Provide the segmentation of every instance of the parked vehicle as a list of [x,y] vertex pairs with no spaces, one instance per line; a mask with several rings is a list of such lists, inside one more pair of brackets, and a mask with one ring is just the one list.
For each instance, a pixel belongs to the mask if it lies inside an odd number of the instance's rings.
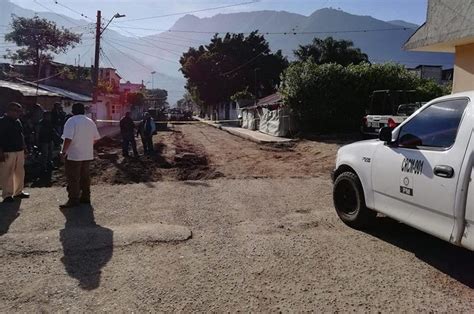
[[180,121],[184,120],[185,115],[184,114],[182,110],[175,108],[171,109],[169,109],[168,114],[168,120],[171,121]]
[[386,127],[394,128],[405,120],[414,112],[421,107],[422,104],[414,101],[416,92],[413,90],[397,90],[393,91],[389,90],[377,90],[372,93],[369,107],[366,111],[367,115],[363,117],[362,121],[361,132],[367,137],[377,137],[381,128]]
[[388,216],[457,245],[474,250],[474,184],[472,180],[474,173],[474,137],[472,137],[474,126],[474,91],[450,95],[436,99],[426,104],[400,125],[393,130],[388,127],[382,128],[378,139],[363,141],[342,147],[337,154],[336,169],[333,174],[334,186],[333,198],[336,211],[343,222],[354,228],[365,228],[374,222],[377,212]]
[[166,130],[167,128],[167,124],[166,119],[167,121],[167,115],[165,109],[151,108],[149,108],[148,111],[155,122],[155,123],[157,130]]

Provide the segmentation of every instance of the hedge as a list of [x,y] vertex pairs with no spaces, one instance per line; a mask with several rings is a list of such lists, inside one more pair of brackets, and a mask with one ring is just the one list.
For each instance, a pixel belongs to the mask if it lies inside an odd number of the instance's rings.
[[433,82],[417,78],[400,64],[378,64],[372,65],[367,63],[356,65],[350,65],[346,67],[336,64],[317,65],[311,61],[305,62],[296,62],[290,65],[283,75],[282,84],[280,91],[285,101],[299,122],[302,131],[332,132],[345,132],[358,130],[363,116],[370,100],[370,96],[374,90],[386,89],[391,90],[418,90],[419,101],[427,101],[447,93],[449,89],[439,86]]

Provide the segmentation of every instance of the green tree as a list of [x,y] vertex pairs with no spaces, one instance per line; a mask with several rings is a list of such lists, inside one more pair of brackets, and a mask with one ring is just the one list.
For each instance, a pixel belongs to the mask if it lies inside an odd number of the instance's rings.
[[300,45],[298,49],[293,52],[299,61],[305,61],[312,59],[316,64],[335,63],[345,66],[352,64],[359,64],[363,62],[368,62],[368,56],[359,49],[354,47],[353,41],[343,40],[336,40],[332,37],[328,37],[324,39],[314,38],[312,43],[307,45]]
[[37,17],[29,18],[14,16],[12,19],[11,26],[13,30],[5,35],[5,41],[10,42],[14,42],[17,46],[22,47],[15,51],[9,50],[5,57],[10,59],[15,62],[34,65],[37,73],[39,73],[41,64],[53,60],[53,54],[65,53],[69,47],[73,47],[82,40],[80,35],[73,33],[66,29],[57,27],[56,23]]
[[149,106],[158,109],[165,109],[169,107],[169,105],[167,101],[168,93],[165,89],[156,89],[146,90],[145,97],[145,101]]
[[227,34],[223,37],[215,35],[208,45],[197,48],[190,48],[188,52],[184,53],[180,61],[182,66],[181,70],[187,80],[186,87],[195,102],[202,107],[217,104],[223,101],[228,101],[235,93],[246,89],[259,96],[265,96],[274,92],[280,81],[280,76],[283,70],[288,66],[288,62],[281,52],[272,53],[265,38],[256,32],[253,32],[247,36],[240,34]]

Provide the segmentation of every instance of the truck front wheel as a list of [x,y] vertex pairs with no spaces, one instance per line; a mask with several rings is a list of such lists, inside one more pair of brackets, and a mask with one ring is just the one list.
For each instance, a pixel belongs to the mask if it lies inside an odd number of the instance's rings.
[[344,172],[337,177],[334,183],[333,194],[333,199],[335,208],[338,215],[343,222],[349,226],[356,229],[364,229],[370,226],[376,218],[376,212],[371,210],[366,207],[362,185],[357,175],[351,172]]

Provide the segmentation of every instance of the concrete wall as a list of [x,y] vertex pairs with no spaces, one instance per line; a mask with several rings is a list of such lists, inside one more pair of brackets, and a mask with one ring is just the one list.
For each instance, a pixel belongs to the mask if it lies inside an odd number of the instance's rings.
[[461,92],[463,91],[474,90],[474,44],[468,44],[470,45],[457,46],[456,49],[455,62],[454,71],[453,92]]

